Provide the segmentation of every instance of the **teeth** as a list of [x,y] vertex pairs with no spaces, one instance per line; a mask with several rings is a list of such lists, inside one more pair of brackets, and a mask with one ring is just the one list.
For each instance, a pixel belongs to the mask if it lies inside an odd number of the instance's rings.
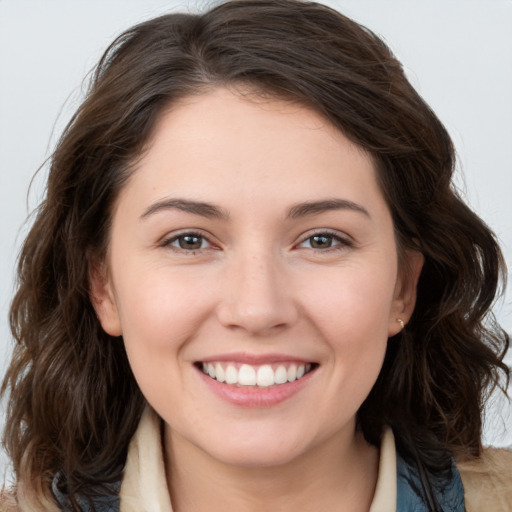
[[225,372],[220,363],[217,363],[215,366],[215,373],[213,377],[214,378],[220,382],[224,382],[226,379]]
[[287,378],[288,382],[293,382],[297,377],[297,368],[295,364],[292,364],[288,369],[287,374]]
[[230,385],[247,386],[268,387],[294,381],[300,379],[311,370],[312,364],[294,364],[273,366],[269,364],[258,366],[254,366],[247,364],[242,364],[238,367],[234,364],[216,362],[214,363],[202,363],[202,369],[203,373],[220,382],[224,382]]
[[288,381],[288,378],[287,371],[285,367],[281,365],[277,369],[275,373],[274,379],[276,384],[282,384]]
[[264,365],[259,367],[257,371],[256,378],[256,382],[258,386],[262,387],[266,387],[274,385],[275,381],[275,376],[271,366],[269,365]]
[[238,373],[237,369],[233,366],[229,365],[228,366],[225,373],[225,382],[228,384],[238,384]]
[[251,366],[244,363],[240,368],[238,374],[238,383],[243,386],[252,386],[256,385],[256,373],[255,369]]

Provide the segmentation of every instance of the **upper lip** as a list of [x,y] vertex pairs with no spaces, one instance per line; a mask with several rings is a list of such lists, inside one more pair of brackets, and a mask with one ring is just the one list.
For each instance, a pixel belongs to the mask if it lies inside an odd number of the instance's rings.
[[258,365],[282,362],[293,362],[306,364],[314,361],[297,356],[286,354],[273,353],[269,354],[255,354],[243,352],[232,353],[218,354],[201,359],[200,362],[206,363],[211,362],[233,362],[244,363],[252,365]]

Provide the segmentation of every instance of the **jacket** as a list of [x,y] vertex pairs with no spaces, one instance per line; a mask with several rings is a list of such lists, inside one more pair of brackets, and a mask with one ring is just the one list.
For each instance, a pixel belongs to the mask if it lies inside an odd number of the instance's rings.
[[[79,504],[84,512],[91,512],[94,506],[98,512],[118,512],[122,504],[123,512],[171,512],[172,508],[166,483],[161,431],[163,423],[156,413],[148,406],[130,443],[122,481],[108,486],[103,496],[95,498],[92,504],[79,497]],[[438,502],[438,511],[451,512],[512,512],[512,450],[490,448],[485,450],[480,458],[467,462],[453,463],[448,474],[433,481],[434,493]],[[370,512],[424,512],[429,509],[422,496],[419,471],[414,464],[406,461],[397,454],[393,433],[387,428],[381,441],[378,482]],[[52,489],[60,511],[69,511],[68,499],[59,473],[53,478]],[[33,511],[34,507],[17,507],[14,499],[4,495],[0,502],[0,511]],[[56,510],[52,505],[48,510]]]
[[[428,507],[421,496],[420,487],[420,479],[417,469],[398,456],[397,461],[397,505],[396,512],[428,512]],[[435,493],[440,507],[440,512],[465,512],[464,491],[460,475],[454,463],[450,475],[443,479],[434,482]],[[97,512],[118,512],[120,504],[119,496],[120,482],[111,487],[110,494],[96,498],[93,504]],[[59,474],[53,480],[53,492],[62,511],[67,512],[71,511],[67,505],[67,495],[59,489]],[[82,499],[80,503],[83,512],[90,512],[94,510],[89,502]]]

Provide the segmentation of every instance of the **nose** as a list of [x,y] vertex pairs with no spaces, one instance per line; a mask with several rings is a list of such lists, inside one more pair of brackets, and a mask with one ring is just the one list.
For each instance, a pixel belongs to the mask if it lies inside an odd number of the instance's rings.
[[292,288],[281,265],[266,254],[248,256],[233,263],[227,273],[224,287],[223,298],[217,308],[217,316],[221,324],[231,329],[241,329],[253,335],[263,336],[288,327],[294,324],[299,316],[298,307],[293,299]]

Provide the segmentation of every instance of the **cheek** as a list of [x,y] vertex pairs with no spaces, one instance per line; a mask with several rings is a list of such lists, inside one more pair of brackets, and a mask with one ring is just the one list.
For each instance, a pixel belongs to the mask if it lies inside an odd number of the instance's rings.
[[331,278],[325,286],[310,288],[304,308],[309,312],[308,317],[327,344],[332,355],[331,362],[335,385],[353,399],[353,408],[357,410],[369,392],[381,369],[387,346],[389,320],[393,302],[394,290],[393,269],[388,272],[360,272],[354,268],[338,274],[337,278]]
[[191,337],[210,309],[211,302],[209,294],[199,293],[197,286],[197,281],[193,282],[187,279],[186,272],[181,273],[160,268],[150,269],[146,268],[144,272],[134,273],[124,279],[118,279],[123,288],[117,290],[117,301],[124,341],[129,355],[148,361],[153,358],[166,354],[179,352]]
[[207,307],[193,286],[189,286],[188,280],[162,268],[151,268],[146,265],[143,272],[128,272],[123,276],[119,276],[117,283],[122,283],[121,287],[116,289],[118,299],[117,303],[123,332],[123,339],[130,366],[141,391],[150,404],[158,410],[165,410],[166,406],[179,407],[186,388],[182,368],[184,349],[193,337]]
[[345,340],[358,339],[363,341],[377,338],[387,339],[388,326],[393,303],[395,281],[394,277],[395,273],[393,268],[387,270],[351,267],[329,272],[324,280],[321,276],[304,284],[299,292],[304,299],[304,309],[308,311],[311,318],[321,330],[328,332],[328,338],[332,340]]

